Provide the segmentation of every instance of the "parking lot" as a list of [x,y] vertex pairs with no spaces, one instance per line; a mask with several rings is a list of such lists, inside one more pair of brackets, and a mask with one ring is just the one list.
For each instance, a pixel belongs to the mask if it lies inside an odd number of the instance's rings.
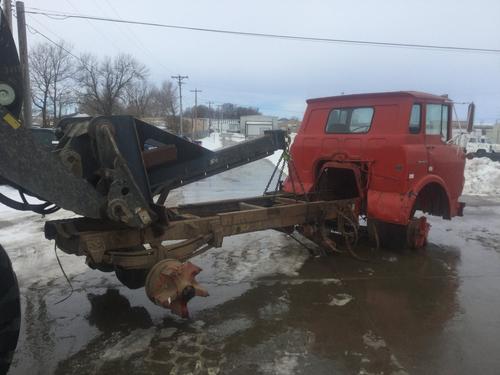
[[[43,219],[33,214],[2,210],[0,220],[0,241],[9,252],[20,281],[23,312],[22,333],[11,374],[153,373],[192,374],[326,374],[337,373],[372,374],[446,374],[495,374],[500,365],[497,340],[500,332],[500,239],[498,234],[500,205],[493,199],[465,197],[468,203],[464,217],[448,221],[433,217],[429,244],[425,250],[417,252],[392,252],[372,249],[364,242],[358,250],[370,262],[361,262],[346,256],[311,257],[306,249],[282,233],[266,231],[227,238],[221,249],[214,249],[191,260],[204,269],[197,279],[210,291],[210,297],[193,299],[190,304],[191,320],[183,320],[152,304],[141,289],[133,291],[121,286],[112,273],[103,273],[87,268],[81,258],[59,253],[63,266],[71,279],[74,291],[69,299],[57,303],[71,292],[55,259],[53,244],[43,238]],[[273,166],[268,160],[257,162],[190,185],[175,192],[169,203],[191,202],[261,194]],[[54,217],[71,215],[63,212]]]

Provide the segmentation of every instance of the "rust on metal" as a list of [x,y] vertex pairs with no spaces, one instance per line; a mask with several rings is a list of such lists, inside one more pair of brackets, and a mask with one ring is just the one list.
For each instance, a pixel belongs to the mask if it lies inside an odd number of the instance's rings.
[[[211,247],[220,247],[224,237],[238,234],[270,229],[295,228],[304,231],[306,236],[328,251],[336,251],[335,243],[329,239],[323,222],[337,219],[340,213],[355,206],[355,200],[322,201],[308,202],[284,198],[273,202],[272,198],[264,196],[240,200],[228,200],[169,208],[172,218],[164,227],[149,227],[145,229],[132,228],[114,225],[105,227],[98,221],[90,222],[82,218],[48,222],[46,232],[51,234],[50,239],[55,239],[64,251],[89,257],[93,263],[103,263],[117,265],[124,268],[150,268],[159,260],[170,258],[184,261]],[[144,244],[149,244],[151,249],[140,251],[123,250],[135,248]],[[174,244],[162,244],[166,241],[182,241]],[[308,235],[309,227],[314,228],[314,233]],[[65,244],[71,244],[71,249],[65,248]]]
[[430,225],[427,221],[425,216],[418,218],[413,218],[409,221],[407,235],[407,242],[409,247],[414,249],[418,249],[423,247],[426,245],[428,234],[430,230]]
[[152,302],[165,308],[169,309],[174,313],[184,318],[189,318],[189,312],[187,306],[187,302],[196,296],[206,297],[209,295],[207,291],[201,287],[194,277],[201,272],[201,268],[189,262],[183,263],[176,260],[168,259],[158,262],[149,272],[146,281],[145,287],[147,295]]
[[177,147],[174,145],[163,145],[163,146],[149,150],[143,151],[142,156],[146,169],[150,169],[150,168],[158,166],[177,160]]
[[169,221],[164,224],[142,228],[133,228],[117,223],[110,224],[101,221],[81,218],[53,221],[46,224],[46,236],[51,239],[56,239],[57,244],[66,252],[87,257],[87,264],[94,266],[113,266],[125,270],[149,270],[145,285],[147,294],[154,303],[169,309],[183,317],[188,317],[187,302],[196,295],[205,296],[209,294],[196,283],[195,277],[202,269],[185,261],[214,247],[221,247],[224,237],[263,230],[273,229],[291,233],[295,229],[317,244],[324,253],[340,252],[332,237],[332,223],[337,223],[337,232],[346,226],[339,227],[338,221],[350,211],[354,217],[357,205],[356,199],[329,201],[309,201],[277,195],[235,200],[227,200],[181,206],[166,209]]

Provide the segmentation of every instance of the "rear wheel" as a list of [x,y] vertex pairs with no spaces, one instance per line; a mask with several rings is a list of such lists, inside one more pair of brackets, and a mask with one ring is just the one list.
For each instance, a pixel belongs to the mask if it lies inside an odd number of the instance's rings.
[[0,374],[5,374],[9,369],[17,344],[19,334],[21,315],[19,290],[16,277],[9,258],[4,249],[0,245]]
[[[146,277],[148,273],[149,269],[128,269],[115,265],[114,268],[115,274],[118,280],[124,285],[130,289],[137,289],[142,288],[145,284]],[[140,252],[145,250],[145,246],[137,246],[130,248],[124,249],[121,251],[136,252]]]
[[115,270],[115,274],[118,280],[124,285],[130,289],[137,289],[142,288],[145,284],[147,274],[149,270],[145,269],[124,269],[116,266]]
[[[379,221],[370,222],[371,227],[373,228],[372,233],[372,237],[377,237],[381,247],[393,250],[402,250],[406,248],[417,249],[424,247],[427,243],[427,238],[430,227],[425,217],[418,218],[413,218],[410,220],[408,225],[401,225]],[[376,229],[376,233],[373,232]]]
[[378,221],[376,223],[376,228],[381,247],[392,250],[396,250],[399,251],[405,249],[407,246],[407,226],[395,224]]

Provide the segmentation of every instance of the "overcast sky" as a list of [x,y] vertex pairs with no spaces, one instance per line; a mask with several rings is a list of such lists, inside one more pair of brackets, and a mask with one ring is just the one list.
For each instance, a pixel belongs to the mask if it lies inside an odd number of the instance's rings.
[[[210,100],[219,103],[228,102],[259,107],[263,113],[285,116],[301,116],[307,98],[353,93],[400,90],[416,90],[439,94],[447,93],[455,102],[475,101],[477,105],[476,119],[490,122],[500,118],[500,54],[440,51],[270,39],[207,33],[72,19],[57,20],[38,15],[27,15],[27,23],[53,39],[63,39],[73,44],[75,53],[90,52],[102,56],[112,56],[122,52],[131,54],[148,66],[151,82],[159,82],[176,74],[188,75],[189,79],[184,87],[186,104],[191,105],[195,98],[189,90],[200,88],[199,102],[203,104]],[[334,1],[256,0],[248,1],[226,0],[141,0],[25,0],[25,7],[150,22],[263,33],[286,34],[317,37],[500,49],[500,1],[496,0],[426,0],[416,1],[394,0]],[[28,33],[28,39],[31,44],[43,41],[39,35]]]

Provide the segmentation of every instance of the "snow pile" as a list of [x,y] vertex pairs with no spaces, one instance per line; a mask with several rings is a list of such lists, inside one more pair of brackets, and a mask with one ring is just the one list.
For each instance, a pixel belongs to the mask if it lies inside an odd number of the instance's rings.
[[208,136],[204,138],[200,139],[202,147],[206,148],[210,150],[215,150],[221,148],[223,145],[221,139],[220,133],[216,132],[213,132]]
[[213,132],[208,136],[204,138],[200,139],[202,147],[206,148],[213,151],[225,147],[227,147],[233,144],[241,142],[246,140],[243,134],[235,133],[227,133]]
[[[274,154],[266,158],[266,159],[270,161],[275,165],[277,165],[279,162],[282,152],[280,149],[279,151],[275,151]],[[298,135],[295,133],[291,133],[290,135],[291,141],[292,144],[294,140],[296,135]],[[284,172],[284,174],[288,175],[288,167],[289,166],[285,165]],[[281,162],[280,166],[280,168],[282,164]]]
[[475,158],[467,161],[464,173],[465,179],[463,194],[470,195],[478,195],[493,196],[500,195],[500,163],[492,161],[491,159],[484,157],[482,158]]

